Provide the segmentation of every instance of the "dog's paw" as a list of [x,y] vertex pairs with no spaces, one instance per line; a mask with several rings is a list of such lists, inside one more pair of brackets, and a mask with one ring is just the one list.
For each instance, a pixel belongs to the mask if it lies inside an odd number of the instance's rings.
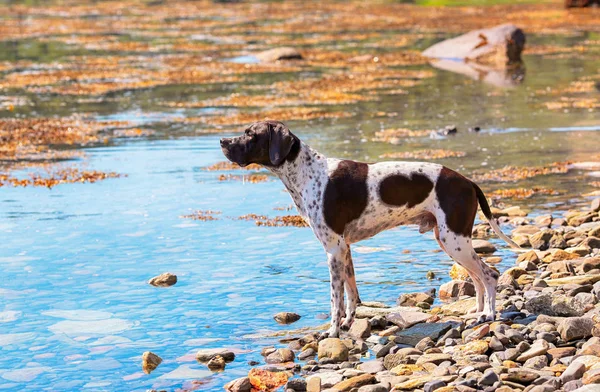
[[348,331],[352,325],[354,321],[353,319],[344,319],[340,327],[341,330],[344,331]]
[[318,341],[319,340],[320,341],[327,338],[338,338],[340,333],[340,332],[339,328],[331,327],[326,331],[320,334]]

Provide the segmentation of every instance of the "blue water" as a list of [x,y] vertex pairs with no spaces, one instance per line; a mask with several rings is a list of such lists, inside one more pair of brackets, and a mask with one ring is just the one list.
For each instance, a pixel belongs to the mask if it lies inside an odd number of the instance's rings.
[[[128,176],[89,184],[69,184],[51,188],[2,188],[0,203],[0,230],[3,242],[0,260],[4,278],[0,284],[0,390],[47,390],[140,391],[152,388],[195,388],[221,391],[223,383],[247,373],[249,360],[261,360],[260,349],[268,344],[279,344],[275,338],[259,337],[267,333],[290,328],[276,325],[271,316],[280,311],[296,311],[303,318],[291,327],[317,326],[325,322],[316,315],[329,312],[328,275],[324,253],[309,228],[258,227],[252,222],[231,219],[251,212],[272,216],[293,213],[273,210],[292,203],[279,180],[256,184],[217,180],[219,172],[204,171],[203,167],[222,160],[216,136],[168,141],[125,141],[117,146],[87,149],[89,165],[98,170],[115,171]],[[417,229],[405,227],[386,232],[354,247],[354,257],[361,299],[393,302],[400,293],[435,287],[448,279],[449,259],[438,251],[431,234],[419,235]],[[233,349],[239,354],[223,373],[213,374],[193,358],[198,348],[221,347]],[[165,360],[150,376],[141,372],[141,354],[150,349]],[[177,274],[179,282],[170,288],[156,288],[147,284],[148,279],[166,271]],[[196,210],[220,210],[219,220],[206,222],[180,218]],[[441,280],[430,282],[424,276],[431,269]]]

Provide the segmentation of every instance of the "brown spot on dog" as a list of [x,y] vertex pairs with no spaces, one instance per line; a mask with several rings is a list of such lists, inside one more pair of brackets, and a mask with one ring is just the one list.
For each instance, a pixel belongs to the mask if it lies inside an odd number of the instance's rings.
[[455,233],[470,238],[478,204],[476,193],[473,184],[469,179],[450,169],[443,167],[441,171],[435,187],[436,194],[440,205],[446,216],[446,223],[449,229]]
[[325,221],[330,228],[336,233],[342,235],[347,224],[352,221],[360,217],[367,205],[368,201],[368,189],[366,184],[368,173],[368,165],[364,163],[347,160],[342,160],[336,169],[329,178],[325,190],[323,200],[323,212]]
[[405,206],[411,208],[419,204],[425,200],[433,188],[433,182],[427,176],[420,174],[414,173],[409,177],[399,174],[392,175],[382,180],[379,187],[379,192],[383,202],[390,205],[401,206]]

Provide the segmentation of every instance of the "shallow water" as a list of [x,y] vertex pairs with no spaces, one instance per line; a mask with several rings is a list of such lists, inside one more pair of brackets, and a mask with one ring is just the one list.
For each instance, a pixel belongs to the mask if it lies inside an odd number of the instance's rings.
[[[173,121],[190,116],[222,114],[225,108],[173,109],[159,103],[168,100],[196,100],[217,97],[246,86],[212,85],[208,86],[169,86],[114,94],[101,102],[85,102],[72,98],[27,95],[37,104],[34,111],[22,107],[1,116],[64,116],[76,113],[93,113],[98,120],[125,120],[154,129],[157,135],[139,140],[123,139],[85,149],[85,164],[94,169],[122,173],[128,176],[87,185],[67,184],[51,188],[0,188],[0,231],[3,242],[0,261],[4,277],[0,285],[0,389],[142,391],[150,388],[220,390],[225,382],[248,373],[250,359],[260,361],[260,348],[278,341],[264,335],[290,328],[276,325],[271,316],[280,311],[296,311],[303,316],[292,328],[317,326],[325,322],[319,316],[329,312],[327,265],[323,250],[308,228],[257,227],[253,222],[234,219],[249,213],[272,216],[294,213],[273,209],[292,203],[277,179],[260,184],[218,180],[218,173],[203,168],[224,159],[218,147],[218,136],[198,136],[197,126]],[[384,153],[425,148],[441,148],[467,152],[465,157],[438,160],[467,174],[512,165],[546,165],[552,162],[597,160],[600,149],[600,123],[597,112],[584,110],[551,112],[541,109],[533,92],[551,86],[564,86],[582,76],[598,73],[597,57],[550,59],[527,55],[525,81],[512,89],[501,89],[442,70],[405,95],[381,95],[380,100],[326,108],[352,112],[352,117],[334,120],[288,121],[290,128],[310,144],[328,155],[375,162]],[[393,303],[399,294],[437,287],[447,280],[451,262],[438,248],[430,233],[421,236],[413,226],[388,231],[354,246],[354,260],[361,299]],[[562,191],[562,195],[515,201],[536,213],[581,203],[581,194],[592,190],[588,171],[572,171],[565,175],[543,176],[508,185],[512,187],[546,186]],[[395,145],[370,141],[377,130],[391,128],[434,129],[456,123],[459,135],[443,139],[417,138]],[[75,53],[59,44],[43,46],[28,41],[8,46],[1,60],[32,59],[45,63]],[[223,374],[213,374],[193,359],[198,348],[231,347],[239,354]],[[165,360],[150,376],[141,372],[141,354],[150,349]],[[153,288],[146,283],[149,278],[167,271],[177,274],[179,282],[171,288]],[[180,217],[196,210],[218,210],[217,220],[202,222]],[[587,37],[531,37],[531,43],[557,42],[566,47]],[[293,78],[293,74],[258,75],[248,84]],[[497,254],[504,257],[500,270],[514,264],[514,255],[503,248]],[[507,184],[483,183],[484,191],[506,188]],[[442,36],[416,43],[419,50]],[[427,270],[437,273],[434,282],[424,278]],[[481,126],[479,134],[466,132],[467,127]]]

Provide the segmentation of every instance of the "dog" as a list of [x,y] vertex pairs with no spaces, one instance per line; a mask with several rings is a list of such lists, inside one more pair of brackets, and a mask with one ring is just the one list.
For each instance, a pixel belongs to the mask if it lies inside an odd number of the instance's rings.
[[[331,305],[331,325],[324,337],[338,337],[341,330],[348,330],[354,319],[357,306],[360,302],[351,254],[350,245],[373,236],[382,231],[401,225],[417,224],[421,233],[433,230],[440,247],[455,261],[467,270],[476,288],[476,305],[472,312],[480,312],[478,322],[494,321],[495,317],[496,286],[499,274],[482,261],[472,247],[471,236],[478,205],[498,236],[515,248],[520,248],[502,232],[492,215],[485,195],[475,183],[458,173],[442,165],[424,162],[395,162],[367,163],[326,157],[302,142],[284,123],[276,121],[261,121],[250,125],[241,136],[221,139],[220,145],[226,158],[242,167],[252,164],[262,165],[277,176],[286,187],[300,215],[305,219],[326,251],[330,275]],[[344,305],[344,291],[348,302]]]

